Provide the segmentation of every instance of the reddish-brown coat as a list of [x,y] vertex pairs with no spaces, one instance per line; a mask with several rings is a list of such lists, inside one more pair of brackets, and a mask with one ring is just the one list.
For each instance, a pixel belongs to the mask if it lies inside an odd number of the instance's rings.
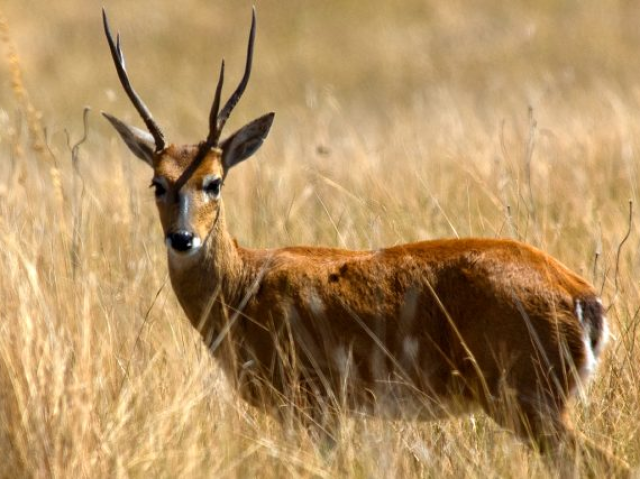
[[[310,383],[321,401],[336,394],[348,373],[350,386],[342,401],[354,408],[374,409],[379,395],[386,395],[388,382],[418,392],[427,404],[452,396],[482,405],[499,394],[504,382],[524,396],[540,396],[539,388],[547,400],[562,405],[576,388],[577,374],[586,365],[585,330],[576,315],[576,301],[596,302],[594,288],[551,257],[523,243],[501,239],[467,239],[420,242],[372,251],[354,251],[315,247],[293,247],[270,250],[252,250],[239,247],[228,234],[222,200],[201,203],[198,192],[204,176],[223,174],[219,150],[212,150],[183,187],[182,195],[190,195],[192,206],[188,222],[205,240],[198,257],[182,259],[171,254],[169,263],[173,287],[188,317],[218,354],[233,352],[232,357],[221,358],[227,374],[251,403],[270,409],[281,402],[280,395],[288,396],[287,383]],[[174,185],[197,151],[195,147],[169,148],[154,164],[155,174]],[[178,213],[170,201],[157,203],[165,231],[170,230]],[[295,374],[285,365],[296,363]],[[227,348],[220,348],[220,339],[226,339]],[[243,389],[248,377],[253,387]],[[255,388],[256,381],[267,387]]]
[[[203,183],[208,176],[224,176],[220,149],[212,149],[178,192],[174,186],[197,152],[197,147],[169,148],[153,158],[154,173],[168,185],[168,193],[157,204],[166,234],[179,222],[202,238],[202,248],[186,255],[169,249],[169,269],[173,288],[188,317],[217,358],[230,381],[248,403],[281,417],[289,412],[303,419],[323,423],[337,411],[362,411],[393,418],[405,417],[424,419],[447,416],[480,407],[501,424],[544,447],[556,449],[559,441],[575,441],[565,419],[567,402],[592,371],[599,348],[592,347],[606,337],[604,313],[592,286],[554,259],[531,246],[507,239],[457,239],[420,242],[371,251],[354,251],[317,247],[295,247],[261,250],[240,248],[228,233],[222,199],[206,196]],[[615,462],[596,446],[588,446],[590,453],[609,463]],[[180,212],[170,195],[191,206]]]
[[[104,113],[134,154],[154,168],[157,203],[169,251],[169,268],[173,288],[188,317],[218,359],[232,384],[247,401],[282,418],[290,411],[299,418],[322,425],[342,411],[363,410],[391,417],[433,418],[456,413],[480,405],[494,420],[544,448],[558,451],[560,442],[576,447],[579,442],[565,422],[566,403],[581,381],[589,377],[607,336],[602,307],[591,286],[545,253],[515,241],[478,239],[428,241],[373,251],[354,251],[309,247],[255,250],[241,248],[228,234],[219,189],[228,169],[252,155],[266,139],[275,114],[262,115],[219,143],[220,131],[248,82],[255,35],[255,10],[253,15],[245,74],[233,95],[219,113],[222,70],[210,116],[210,131],[206,141],[197,146],[165,147],[164,136],[129,83],[120,50],[113,40],[103,11],[104,28],[121,82],[153,136]],[[629,470],[595,446],[583,442],[591,455],[610,467],[609,473],[626,474]]]

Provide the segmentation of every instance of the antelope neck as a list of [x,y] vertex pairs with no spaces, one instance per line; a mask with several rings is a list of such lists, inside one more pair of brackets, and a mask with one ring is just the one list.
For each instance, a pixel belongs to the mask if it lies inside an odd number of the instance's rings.
[[233,305],[241,288],[243,263],[234,240],[230,236],[226,228],[223,205],[221,200],[217,219],[211,231],[204,241],[200,252],[192,257],[184,258],[175,257],[169,252],[168,262],[171,281],[175,293],[190,322],[201,334],[205,340],[216,330],[224,319],[222,315],[222,305]]

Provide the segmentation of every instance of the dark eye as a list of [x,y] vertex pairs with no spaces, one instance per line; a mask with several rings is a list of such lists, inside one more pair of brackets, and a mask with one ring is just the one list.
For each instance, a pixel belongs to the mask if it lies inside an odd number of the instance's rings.
[[150,187],[155,188],[155,195],[157,198],[163,196],[166,192],[166,188],[157,180],[153,180],[150,186]]
[[222,180],[219,178],[215,178],[205,183],[203,188],[205,192],[209,195],[213,197],[218,197],[220,194],[222,184]]

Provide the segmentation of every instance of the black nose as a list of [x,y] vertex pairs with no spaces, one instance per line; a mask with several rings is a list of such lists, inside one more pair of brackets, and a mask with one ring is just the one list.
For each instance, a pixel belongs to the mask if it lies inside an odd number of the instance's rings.
[[192,249],[194,234],[188,231],[183,230],[175,232],[169,234],[168,237],[169,238],[171,247],[176,250],[183,252]]

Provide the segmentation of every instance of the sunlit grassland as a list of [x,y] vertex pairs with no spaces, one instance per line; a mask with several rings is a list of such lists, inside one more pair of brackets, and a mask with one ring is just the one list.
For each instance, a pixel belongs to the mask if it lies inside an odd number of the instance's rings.
[[[640,275],[638,201],[640,134],[640,9],[631,2],[512,2],[408,1],[259,2],[258,42],[252,80],[228,127],[229,131],[267,111],[277,111],[271,135],[256,157],[236,168],[226,182],[224,193],[230,229],[241,244],[257,248],[307,244],[369,249],[422,239],[459,236],[512,237],[537,245],[601,288],[615,338],[585,400],[576,402],[571,418],[579,431],[633,465],[640,461],[638,406],[640,399]],[[149,183],[150,171],[129,153],[99,114],[102,109],[141,126],[120,88],[101,31],[99,3],[75,1],[6,0],[2,2],[0,81],[0,463],[1,476],[327,477],[547,477],[543,461],[481,414],[445,422],[423,424],[362,419],[347,421],[335,451],[322,450],[301,429],[289,433],[236,398],[186,320],[168,284],[165,251]],[[251,4],[247,2],[132,2],[105,0],[113,26],[121,31],[131,79],[173,142],[196,142],[203,139],[220,58],[228,62],[228,93],[242,71]],[[83,107],[93,107],[87,118],[87,139],[70,151],[83,137]]]

